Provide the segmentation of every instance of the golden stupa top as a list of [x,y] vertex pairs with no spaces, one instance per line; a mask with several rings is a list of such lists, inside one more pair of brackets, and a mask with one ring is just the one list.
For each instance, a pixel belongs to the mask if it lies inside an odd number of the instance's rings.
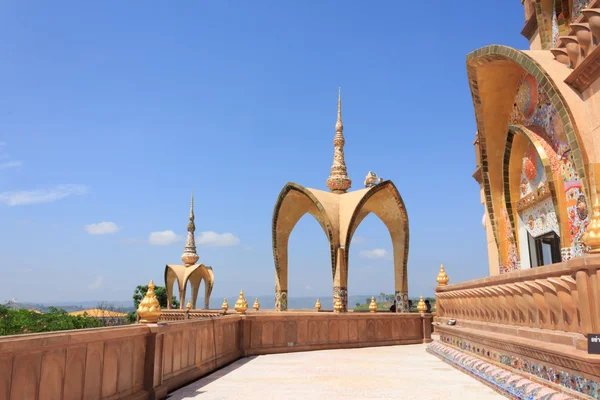
[[338,89],[338,105],[337,120],[335,126],[336,133],[334,139],[334,158],[329,177],[326,182],[327,187],[334,193],[342,194],[347,192],[347,191],[351,186],[351,180],[348,175],[344,155],[344,150],[345,140],[343,134],[343,126],[341,112],[341,89]]
[[196,251],[195,239],[194,235],[195,229],[195,225],[194,221],[195,217],[193,209],[194,207],[194,195],[192,190],[190,207],[189,220],[187,228],[187,237],[184,252],[181,257],[182,261],[185,265],[193,265],[198,261],[199,257]]

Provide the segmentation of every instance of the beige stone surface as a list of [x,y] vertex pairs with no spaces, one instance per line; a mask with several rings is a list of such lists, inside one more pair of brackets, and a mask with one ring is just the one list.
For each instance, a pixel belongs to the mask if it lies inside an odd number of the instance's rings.
[[455,399],[466,400],[503,399],[504,397],[473,378],[453,368],[426,352],[426,344],[339,350],[330,350],[271,355],[243,358],[224,368],[170,394],[168,398],[174,400],[258,399],[262,400],[273,399],[342,399],[346,400],[357,399]]

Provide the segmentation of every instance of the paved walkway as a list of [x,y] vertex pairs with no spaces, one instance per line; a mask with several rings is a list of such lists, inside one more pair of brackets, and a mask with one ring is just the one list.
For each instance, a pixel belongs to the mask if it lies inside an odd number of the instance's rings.
[[440,400],[444,399],[471,400],[506,399],[477,380],[451,367],[426,351],[426,345],[405,345],[400,346],[318,351],[257,356],[241,359],[222,369],[170,394],[169,400],[208,400],[235,399],[252,400],[325,399],[330,400],[373,399]]

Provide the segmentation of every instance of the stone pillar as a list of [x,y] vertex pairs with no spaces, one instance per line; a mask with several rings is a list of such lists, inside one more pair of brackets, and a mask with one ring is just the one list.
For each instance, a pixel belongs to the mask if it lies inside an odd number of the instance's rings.
[[340,246],[337,250],[336,265],[336,269],[334,278],[333,297],[333,305],[337,297],[339,297],[342,304],[342,312],[348,312],[348,302],[347,279],[347,267],[345,255],[345,250],[344,246]]
[[277,290],[276,288],[275,299],[275,307],[276,311],[286,311],[288,308],[288,295],[287,290],[283,290],[281,289]]
[[400,291],[396,290],[395,292],[396,308],[396,312],[399,313],[405,312],[409,312],[408,296],[408,292],[406,291]]

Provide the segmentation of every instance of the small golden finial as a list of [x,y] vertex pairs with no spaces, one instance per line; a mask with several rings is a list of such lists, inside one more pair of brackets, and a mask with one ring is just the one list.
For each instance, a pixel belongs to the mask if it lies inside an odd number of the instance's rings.
[[318,298],[315,304],[315,308],[317,312],[319,312],[322,306],[319,298]]
[[373,295],[370,303],[369,306],[369,311],[373,313],[377,312],[377,304]]
[[260,309],[260,305],[258,299],[259,298],[256,298],[253,305],[253,309],[256,311],[258,311]]
[[588,246],[588,253],[592,254],[596,254],[600,253],[600,201],[597,195],[594,204],[592,208],[592,216],[589,222],[589,224],[585,232],[582,237],[582,241],[587,248]]
[[221,307],[224,312],[227,312],[229,307],[228,304],[227,300],[225,297]]
[[186,309],[189,310],[193,309],[192,308],[192,306],[191,299],[189,299],[186,305]]
[[443,264],[441,264],[440,267],[440,271],[438,275],[436,280],[437,280],[439,286],[444,286],[448,284],[449,279],[445,271]]
[[341,300],[342,299],[338,296],[336,296],[334,304],[334,312],[338,313],[342,312],[343,306]]
[[243,290],[241,290],[240,293],[239,297],[235,304],[234,308],[238,314],[244,314],[247,310],[248,306],[246,300],[245,301]]
[[157,299],[154,291],[155,287],[153,280],[151,280],[148,286],[148,289],[145,296],[140,303],[138,308],[137,313],[140,318],[141,323],[157,323],[161,313],[159,301]]
[[423,296],[420,296],[420,299],[417,306],[417,309],[419,313],[425,313],[427,309],[427,305],[425,303],[423,299]]

